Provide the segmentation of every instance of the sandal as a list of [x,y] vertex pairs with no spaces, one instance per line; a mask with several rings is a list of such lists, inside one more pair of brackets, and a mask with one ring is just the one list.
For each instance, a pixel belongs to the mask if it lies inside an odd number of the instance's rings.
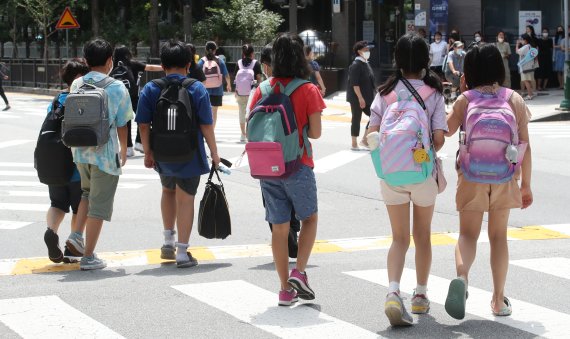
[[495,312],[493,308],[493,302],[491,302],[491,306],[492,312],[495,316],[510,316],[512,313],[512,306],[509,299],[506,297],[505,296],[503,301],[505,305],[505,306],[501,308],[502,309],[498,312]]
[[445,309],[448,314],[452,317],[459,320],[463,319],[465,317],[466,301],[468,295],[466,283],[464,279],[460,278],[456,278],[451,281],[445,303]]
[[524,97],[525,102],[526,101],[529,101],[533,99],[534,96],[530,96],[528,95]]

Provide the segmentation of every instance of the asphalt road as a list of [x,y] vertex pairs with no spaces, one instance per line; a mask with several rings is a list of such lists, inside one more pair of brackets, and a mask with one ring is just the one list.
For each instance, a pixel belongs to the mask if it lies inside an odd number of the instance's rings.
[[[270,235],[264,216],[258,182],[250,177],[246,166],[233,169],[231,175],[222,176],[231,209],[233,234],[225,240],[209,240],[192,233],[191,247],[205,247],[197,268],[183,269],[150,259],[162,243],[160,208],[160,181],[153,171],[144,168],[140,154],[128,160],[115,200],[113,221],[105,224],[96,250],[110,262],[108,269],[92,272],[79,272],[76,266],[45,265],[46,250],[43,242],[45,211],[49,205],[47,187],[38,183],[33,166],[34,143],[50,97],[11,94],[12,110],[0,114],[0,276],[0,337],[110,337],[145,338],[168,337],[219,338],[325,337],[338,338],[376,337],[407,338],[563,337],[570,330],[569,298],[564,288],[570,278],[570,216],[568,210],[570,176],[565,157],[570,151],[570,123],[531,123],[534,204],[529,210],[511,212],[510,270],[506,290],[513,304],[513,317],[499,318],[492,317],[489,305],[492,287],[489,263],[489,248],[484,234],[471,276],[467,315],[463,321],[456,321],[446,314],[442,305],[449,278],[454,278],[453,238],[458,230],[458,218],[454,201],[456,176],[453,168],[456,140],[448,139],[442,152],[449,187],[438,199],[432,226],[434,237],[432,275],[427,291],[433,303],[429,315],[414,316],[416,325],[411,328],[392,329],[383,313],[383,304],[386,291],[386,237],[392,233],[368,153],[349,151],[349,123],[325,114],[322,138],[314,143],[319,201],[319,246],[311,258],[308,273],[317,296],[313,303],[302,302],[291,309],[277,307],[278,280],[268,250]],[[216,131],[221,155],[234,160],[241,154],[237,113],[223,108]],[[414,287],[414,251],[410,248],[401,289],[409,294]],[[59,230],[64,240],[69,229],[67,217]],[[203,177],[196,200],[200,200],[206,178]]]

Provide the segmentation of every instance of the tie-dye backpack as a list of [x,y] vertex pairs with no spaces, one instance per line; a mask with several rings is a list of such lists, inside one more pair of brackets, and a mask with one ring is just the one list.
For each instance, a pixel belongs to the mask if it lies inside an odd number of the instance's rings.
[[527,146],[526,142],[519,142],[517,121],[514,113],[508,102],[513,92],[512,90],[501,87],[496,94],[482,93],[474,90],[470,90],[463,93],[469,102],[465,115],[460,138],[459,164],[464,177],[469,181],[481,183],[498,184],[510,181],[517,169],[521,166],[523,157]]
[[393,91],[384,97],[387,106],[380,127],[378,148],[371,151],[372,160],[378,177],[382,179],[391,186],[397,186],[422,183],[432,174],[434,163],[434,157],[432,149],[431,132],[428,114],[425,109],[424,101],[434,93],[434,89],[426,85],[418,89],[416,93],[421,97],[422,103],[417,98],[413,100],[413,95],[405,91],[408,96],[403,100],[398,93]]

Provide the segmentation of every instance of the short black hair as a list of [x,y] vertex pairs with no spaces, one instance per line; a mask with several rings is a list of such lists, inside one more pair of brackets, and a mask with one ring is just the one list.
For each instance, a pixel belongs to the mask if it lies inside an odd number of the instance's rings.
[[124,45],[116,45],[113,54],[113,61],[114,65],[116,65],[120,62],[121,62],[126,65],[130,65],[132,57],[132,55],[128,47]]
[[269,66],[271,66],[272,56],[271,58],[272,51],[272,47],[268,46],[267,46],[263,48],[260,54],[260,62]]
[[502,85],[505,79],[505,71],[501,53],[494,44],[486,44],[479,46],[473,46],[465,56],[464,65],[464,70],[466,83],[469,88],[473,89],[479,86],[492,85],[496,83]]
[[67,84],[68,87],[70,87],[73,81],[79,76],[83,76],[89,72],[89,68],[86,62],[83,58],[73,58],[66,62],[60,71],[60,75],[63,82]]
[[440,31],[436,31],[434,35],[435,36],[439,35],[441,38],[442,34]]
[[195,60],[196,50],[195,46],[191,43],[186,43],[185,46],[188,50],[189,51],[191,60],[190,59],[191,66],[194,66],[196,64]]
[[179,41],[172,39],[162,44],[160,54],[161,63],[166,69],[173,68],[186,68],[191,61],[191,57],[189,49],[185,45],[185,44]]
[[96,67],[103,66],[107,63],[108,59],[112,57],[113,53],[113,48],[109,42],[101,38],[95,38],[84,45],[83,51],[84,57],[89,67]]
[[312,72],[303,51],[304,43],[298,36],[290,33],[284,33],[277,37],[273,43],[272,52],[272,69],[274,77],[289,78],[298,77],[296,78],[307,79]]
[[367,41],[359,41],[354,44],[353,49],[354,54],[358,55],[358,51],[364,48],[368,47],[368,45],[369,45]]

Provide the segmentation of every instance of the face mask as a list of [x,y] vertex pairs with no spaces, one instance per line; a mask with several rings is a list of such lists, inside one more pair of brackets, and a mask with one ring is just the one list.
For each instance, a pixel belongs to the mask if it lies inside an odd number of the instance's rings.
[[362,53],[362,57],[366,60],[368,60],[370,56],[370,51],[366,51]]
[[111,66],[107,74],[107,75],[111,75],[110,74],[112,71],[114,67],[114,64],[112,60],[111,65]]
[[546,38],[550,35],[548,33],[544,32],[543,31],[542,35],[545,39]]
[[462,49],[456,49],[455,52],[457,55],[461,55],[462,53]]
[[441,42],[441,38],[436,38],[435,41],[436,43],[440,43]]
[[502,43],[503,41],[504,43],[504,38],[498,38],[498,40],[497,38],[498,42]]
[[476,42],[480,42],[481,41],[481,37],[480,36],[476,36],[475,39]]

